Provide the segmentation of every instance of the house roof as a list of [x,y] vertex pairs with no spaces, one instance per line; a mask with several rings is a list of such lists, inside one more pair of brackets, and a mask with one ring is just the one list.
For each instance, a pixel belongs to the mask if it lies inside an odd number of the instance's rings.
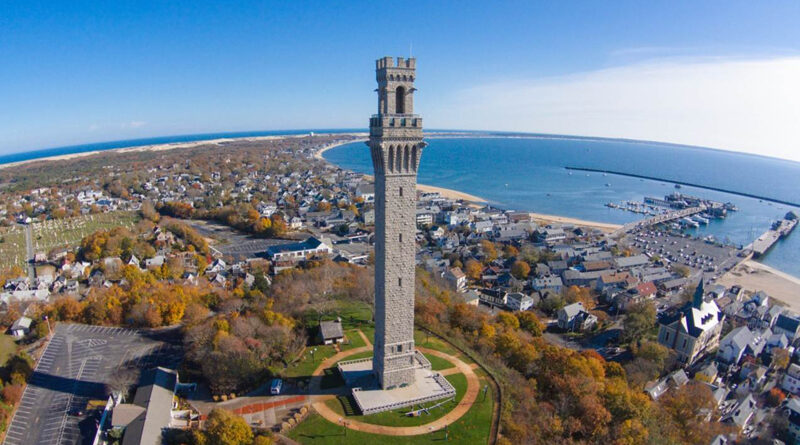
[[126,427],[140,416],[144,414],[146,410],[145,407],[126,403],[124,404],[120,404],[113,408],[112,415],[112,426],[117,427]]
[[647,282],[645,283],[641,283],[636,286],[639,295],[647,296],[655,294],[657,291],[656,286],[651,282]]
[[730,331],[722,340],[721,344],[726,344],[730,343],[736,346],[739,351],[743,350],[746,346],[754,341],[754,335],[747,326],[741,326]]
[[32,322],[32,319],[28,317],[23,316],[18,319],[12,324],[11,328],[12,332],[13,330],[22,329],[29,329]]
[[320,322],[320,332],[323,339],[334,339],[343,337],[343,332],[341,322],[337,321],[324,321]]
[[757,404],[750,393],[745,398],[738,403],[730,413],[723,417],[722,421],[725,422],[733,423],[740,428],[744,427],[747,423],[752,415]]
[[566,306],[560,310],[564,312],[568,319],[570,319],[574,317],[580,313],[585,311],[584,307],[581,302],[577,302]]
[[641,265],[648,264],[649,260],[647,256],[642,254],[626,257],[620,257],[613,259],[617,263],[617,267],[622,268],[629,267],[633,267]]
[[162,367],[158,367],[147,371],[143,374],[140,385],[134,397],[133,404],[145,408],[145,413],[135,418],[126,428],[123,438],[122,445],[160,445],[162,441],[162,431],[170,425],[174,390],[178,380],[178,375],[176,371]]
[[790,332],[797,332],[798,328],[800,325],[800,319],[795,315],[785,314],[787,313],[783,313],[778,316],[776,321],[775,326]]

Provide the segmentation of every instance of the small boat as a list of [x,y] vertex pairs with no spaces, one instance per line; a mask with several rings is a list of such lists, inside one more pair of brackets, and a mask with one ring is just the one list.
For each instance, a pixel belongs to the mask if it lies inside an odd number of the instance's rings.
[[612,185],[610,183],[606,183],[605,185],[606,187],[610,187]]
[[680,184],[676,184],[673,186],[677,189],[681,189],[683,187]]

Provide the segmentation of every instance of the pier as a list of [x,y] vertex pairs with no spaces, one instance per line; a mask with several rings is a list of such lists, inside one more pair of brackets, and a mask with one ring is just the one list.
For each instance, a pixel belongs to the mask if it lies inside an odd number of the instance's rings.
[[642,220],[629,223],[624,225],[612,233],[612,237],[628,233],[639,228],[646,227],[679,219],[697,214],[706,210],[706,206],[697,206],[669,212],[661,214]]
[[787,236],[794,230],[798,222],[796,219],[785,219],[778,221],[767,231],[745,248],[748,250],[752,250],[754,258],[757,258],[764,255],[778,240]]

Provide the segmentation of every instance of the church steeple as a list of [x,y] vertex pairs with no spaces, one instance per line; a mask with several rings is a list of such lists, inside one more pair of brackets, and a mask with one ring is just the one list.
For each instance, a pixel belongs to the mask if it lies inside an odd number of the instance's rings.
[[696,288],[693,298],[692,305],[699,310],[702,306],[704,299],[704,278],[705,277],[701,276],[698,286]]

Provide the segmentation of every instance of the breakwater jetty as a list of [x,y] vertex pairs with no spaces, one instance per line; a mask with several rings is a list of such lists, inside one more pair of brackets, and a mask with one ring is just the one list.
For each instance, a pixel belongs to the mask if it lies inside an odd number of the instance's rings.
[[737,195],[791,206],[800,207],[800,203],[788,201],[737,191],[699,184],[673,180],[674,179],[663,178],[608,170],[568,166],[564,169],[576,171],[599,173],[603,173],[657,181],[667,182],[681,185],[694,187]]

